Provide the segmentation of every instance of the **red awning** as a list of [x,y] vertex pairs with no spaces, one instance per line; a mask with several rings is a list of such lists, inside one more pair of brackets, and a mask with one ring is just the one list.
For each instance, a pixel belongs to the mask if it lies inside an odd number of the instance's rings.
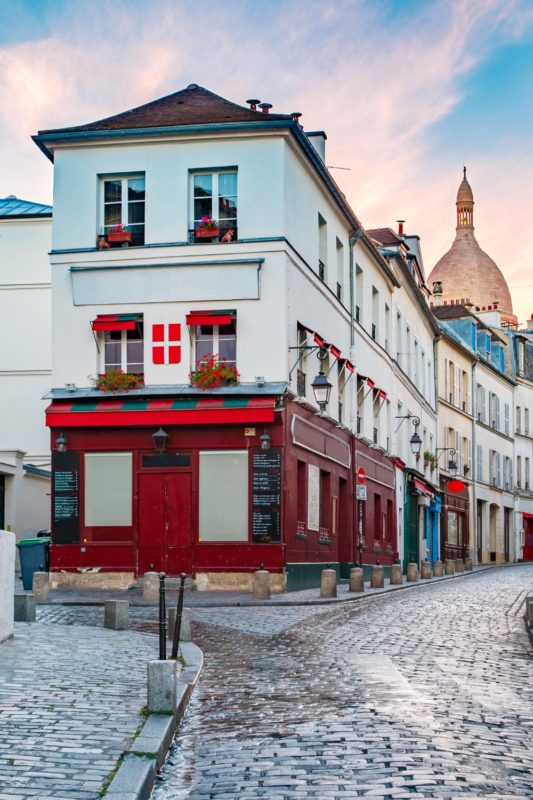
[[430,497],[434,497],[434,492],[423,482],[417,478],[413,478],[411,483],[413,488],[418,492],[426,496]]
[[194,396],[188,397],[155,399],[139,397],[97,399],[92,401],[54,401],[46,410],[46,426],[55,428],[84,427],[116,427],[172,425],[249,424],[274,422],[275,397],[254,397],[250,398],[231,395],[213,397],[204,397]]
[[380,399],[386,400],[387,398],[387,394],[384,390],[380,389],[378,389],[378,395]]
[[212,325],[226,325],[230,324],[234,318],[235,320],[236,312],[231,310],[230,311],[224,310],[226,311],[194,311],[189,313],[186,317],[186,322],[189,326]]
[[110,314],[106,315],[97,315],[96,319],[91,322],[93,331],[110,331],[135,330],[137,325],[142,319],[142,314]]
[[341,351],[336,347],[332,344],[330,346],[330,352],[333,356],[334,358],[339,359],[340,359],[341,355]]
[[522,511],[522,515],[524,519],[533,519],[533,513],[523,512]]

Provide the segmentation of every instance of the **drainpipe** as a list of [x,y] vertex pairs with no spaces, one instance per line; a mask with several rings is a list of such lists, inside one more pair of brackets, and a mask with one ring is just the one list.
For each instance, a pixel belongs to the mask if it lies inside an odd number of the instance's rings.
[[[350,358],[353,358],[352,350],[355,342],[354,319],[355,298],[354,294],[354,248],[363,233],[362,228],[351,234],[349,238],[349,278],[350,300]],[[352,432],[356,431],[355,422],[355,402],[350,402],[350,427]],[[352,396],[353,394],[353,386],[352,388]]]
[[477,495],[476,491],[477,471],[477,445],[476,440],[477,418],[477,374],[476,370],[477,364],[476,360],[472,367],[472,461],[472,510],[473,548],[475,555],[475,562],[478,563],[478,558],[477,543],[478,539],[477,522]]

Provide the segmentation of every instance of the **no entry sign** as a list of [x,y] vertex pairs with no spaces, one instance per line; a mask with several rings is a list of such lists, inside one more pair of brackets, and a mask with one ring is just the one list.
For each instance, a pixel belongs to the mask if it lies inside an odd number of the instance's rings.
[[364,485],[366,481],[366,476],[365,471],[361,466],[357,471],[357,480],[359,484]]

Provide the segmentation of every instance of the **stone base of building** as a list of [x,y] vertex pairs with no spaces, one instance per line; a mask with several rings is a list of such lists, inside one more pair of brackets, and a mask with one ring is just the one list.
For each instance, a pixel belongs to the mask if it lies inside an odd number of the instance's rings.
[[103,589],[124,590],[135,585],[136,580],[133,572],[101,572],[97,573],[81,572],[62,572],[50,572],[50,587],[53,589]]
[[[232,591],[253,592],[253,587],[254,572],[249,572],[245,573],[239,572],[202,572],[195,575],[194,584],[197,591]],[[286,591],[287,587],[287,576],[283,573],[277,573],[271,572],[270,576],[271,590],[274,593],[281,593]]]

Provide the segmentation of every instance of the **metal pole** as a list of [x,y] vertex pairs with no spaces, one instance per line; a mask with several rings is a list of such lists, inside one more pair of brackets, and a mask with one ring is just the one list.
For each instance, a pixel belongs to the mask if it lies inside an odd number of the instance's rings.
[[186,576],[186,573],[180,573],[180,584],[174,630],[172,651],[171,658],[176,659],[178,654],[178,650],[181,627],[183,607],[184,592]]
[[167,656],[166,647],[166,622],[165,581],[165,573],[160,571],[159,576],[159,660],[166,660]]

